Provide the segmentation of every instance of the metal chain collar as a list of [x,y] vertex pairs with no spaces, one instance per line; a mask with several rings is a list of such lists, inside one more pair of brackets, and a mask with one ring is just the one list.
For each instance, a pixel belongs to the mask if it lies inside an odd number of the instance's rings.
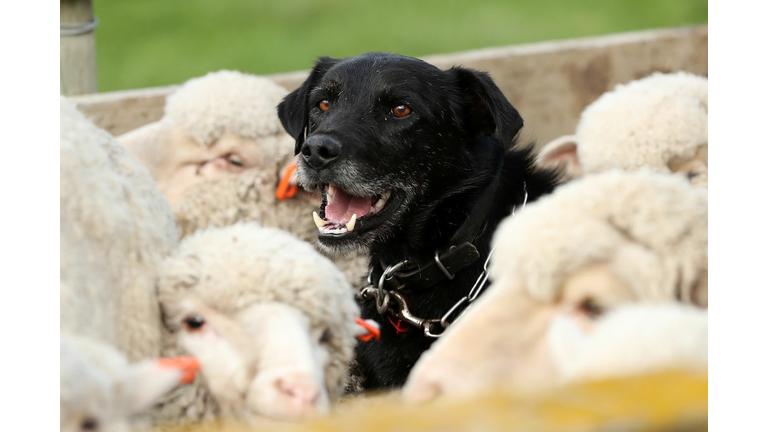
[[[384,289],[385,282],[392,279],[393,275],[400,269],[410,263],[407,259],[386,268],[379,279],[378,284],[374,286],[372,280],[372,270],[368,273],[368,286],[361,288],[357,294],[360,299],[367,300],[371,295],[375,299],[377,313],[382,314],[389,313],[399,320],[421,329],[426,337],[435,338],[442,336],[447,328],[454,322],[463,316],[486,286],[489,275],[487,268],[495,248],[488,254],[481,273],[469,293],[452,306],[441,318],[433,319],[420,318],[412,314],[404,297],[397,289],[393,290]],[[521,211],[525,206],[528,198],[526,182],[523,183],[524,195]],[[461,306],[467,304],[459,315],[451,321],[449,320]],[[448,274],[435,252],[435,260],[439,267]],[[512,216],[515,217],[516,205],[512,211]]]

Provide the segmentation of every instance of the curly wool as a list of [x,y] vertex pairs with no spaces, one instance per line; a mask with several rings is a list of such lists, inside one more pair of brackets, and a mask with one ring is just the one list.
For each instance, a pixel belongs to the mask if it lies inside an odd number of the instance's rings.
[[615,90],[604,94],[584,110],[576,130],[577,151],[579,160],[585,173],[595,173],[617,168],[627,170],[634,170],[643,167],[670,173],[669,164],[676,159],[691,159],[700,147],[708,144],[708,116],[707,79],[686,73],[673,74],[657,74],[623,85],[617,86]]
[[646,77],[624,84],[617,85],[614,91],[629,92],[649,92],[660,93],[675,97],[692,98],[702,103],[706,111],[708,111],[708,78],[681,71],[674,73],[664,73],[656,72]]
[[683,177],[663,175],[644,170],[633,172],[613,171],[586,177],[560,187],[552,195],[542,198],[501,223],[494,237],[495,253],[489,271],[496,284],[515,289],[525,289],[532,297],[549,302],[557,300],[562,282],[569,274],[587,264],[608,261],[615,273],[635,291],[641,300],[672,300],[678,296],[690,302],[701,275],[708,269],[707,202],[706,190],[691,186]]
[[[287,91],[269,79],[228,70],[207,73],[205,76],[191,79],[184,83],[180,89],[167,98],[165,109],[165,118],[173,124],[181,127],[196,141],[204,146],[209,146],[226,132],[232,133],[250,139],[276,135],[283,132],[276,110],[278,103],[287,95]],[[261,100],[265,103],[253,103]]]
[[160,346],[160,315],[155,293],[155,282],[162,261],[176,246],[178,235],[170,207],[166,199],[160,194],[146,169],[130,157],[111,135],[98,128],[75,108],[74,104],[61,97],[60,108],[60,225],[61,330],[93,338],[117,347],[127,354],[130,361],[158,355]]
[[[224,228],[199,231],[180,243],[177,254],[165,261],[164,271],[158,285],[159,298],[166,318],[178,315],[178,300],[188,293],[194,293],[198,299],[223,314],[233,314],[257,303],[270,302],[284,303],[299,310],[309,318],[311,327],[332,329],[328,347],[331,357],[325,369],[326,387],[331,398],[337,400],[343,392],[347,368],[353,355],[355,323],[354,318],[360,314],[353,297],[351,287],[342,273],[326,258],[322,256],[308,244],[283,231],[272,228],[262,228],[255,224],[238,223]],[[166,321],[166,326],[173,331],[179,331],[179,323]]]

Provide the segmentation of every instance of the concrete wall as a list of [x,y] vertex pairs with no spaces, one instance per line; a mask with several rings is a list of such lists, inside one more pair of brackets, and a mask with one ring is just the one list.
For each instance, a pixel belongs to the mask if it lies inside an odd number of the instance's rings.
[[[522,115],[526,123],[524,138],[535,140],[542,144],[558,136],[573,132],[580,112],[600,95],[618,84],[642,77],[655,71],[670,72],[682,70],[706,76],[708,72],[708,26],[700,26],[635,32],[596,37],[482,49],[457,53],[424,57],[425,60],[442,68],[458,65],[488,71],[505,94]],[[177,86],[162,87],[103,93],[73,97],[80,109],[100,126],[113,134],[118,135],[159,119],[162,115],[165,99]],[[269,76],[289,90],[297,88],[307,75],[306,71]]]

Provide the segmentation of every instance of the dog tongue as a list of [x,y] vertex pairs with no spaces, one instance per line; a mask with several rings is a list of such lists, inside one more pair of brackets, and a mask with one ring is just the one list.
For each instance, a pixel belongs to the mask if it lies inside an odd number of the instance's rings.
[[325,216],[327,220],[336,223],[345,223],[349,221],[354,213],[359,218],[370,213],[371,203],[371,197],[361,197],[351,196],[340,188],[336,187],[333,197],[332,202],[326,205],[325,212]]

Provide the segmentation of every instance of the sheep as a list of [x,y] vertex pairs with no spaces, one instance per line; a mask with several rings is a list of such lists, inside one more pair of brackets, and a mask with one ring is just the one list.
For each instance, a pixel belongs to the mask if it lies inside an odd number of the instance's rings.
[[163,363],[147,360],[130,364],[124,354],[110,345],[91,339],[75,335],[62,334],[60,340],[60,430],[70,432],[91,430],[126,431],[148,428],[147,419],[137,416],[151,406],[154,401],[167,391],[189,378],[185,376],[186,370],[176,367],[166,367]]
[[60,98],[60,276],[62,284],[60,292],[60,330],[111,344],[126,354],[131,361],[158,356],[161,340],[160,312],[155,293],[155,283],[162,260],[170,254],[177,244],[178,234],[168,202],[158,191],[147,170],[127,154],[111,135],[97,127],[80,113],[70,101]]
[[178,235],[169,204],[156,188],[147,170],[126,154],[125,150],[108,134],[91,123],[68,100],[60,98],[60,279],[61,377],[61,430],[76,430],[100,427],[109,430],[126,430],[135,426],[132,416],[149,407],[150,403],[179,383],[179,370],[165,370],[147,359],[160,354],[161,333],[160,311],[155,292],[155,283],[162,260],[175,248]]
[[359,313],[352,290],[343,274],[328,260],[306,243],[279,229],[259,227],[256,223],[239,223],[229,226],[198,231],[182,241],[176,254],[166,260],[158,284],[158,294],[168,335],[164,353],[174,355],[185,352],[196,356],[201,364],[201,379],[192,384],[197,390],[181,389],[170,393],[157,418],[157,423],[198,422],[224,417],[253,422],[264,416],[272,418],[299,418],[327,412],[331,402],[337,401],[343,392],[348,366],[352,358],[356,331],[355,318]]
[[[600,346],[603,353],[621,349],[629,343],[622,340],[621,332],[643,334],[643,323],[650,328],[648,333],[679,340],[689,337],[706,344],[706,319],[692,318],[682,312],[677,315],[682,324],[678,327],[672,324],[676,318],[653,321],[667,312],[649,313],[643,318],[639,312],[631,312],[609,319],[610,311],[632,303],[664,304],[678,302],[706,308],[708,287],[707,240],[707,191],[691,185],[682,177],[640,170],[633,172],[612,171],[587,177],[562,186],[551,195],[540,200],[502,222],[494,237],[494,250],[489,270],[493,284],[416,364],[404,389],[404,399],[413,402],[428,400],[442,393],[471,393],[497,381],[523,388],[553,385],[595,372],[608,376],[675,365],[670,359],[681,358],[680,364],[689,365],[690,353],[706,352],[706,345],[680,349],[676,354],[646,354],[638,359],[639,365],[611,368],[604,365],[590,369],[594,359],[585,356],[585,366],[564,367],[572,355],[563,342],[576,332],[563,325],[563,319],[589,336],[582,345],[573,343],[574,351],[583,347]],[[644,339],[639,344],[649,351],[655,346]],[[618,352],[614,359],[605,358],[618,364],[623,357]],[[659,343],[660,351],[675,344]]]
[[[97,128],[63,98],[61,102],[61,327],[63,334],[73,335],[116,347],[130,362],[184,351],[200,356],[202,378],[189,385],[175,387],[151,410],[152,421],[167,424],[224,416],[243,416],[245,408],[266,416],[291,417],[326,411],[329,401],[337,400],[353,350],[356,309],[351,288],[342,274],[308,244],[275,229],[267,230],[252,224],[202,230],[179,244],[171,206],[158,190],[146,169],[133,160],[112,137]],[[248,400],[241,407],[229,403],[232,365],[245,360],[258,385],[247,389]],[[197,331],[203,338],[179,336],[178,329],[185,316],[192,314],[206,319],[211,332]],[[65,372],[62,377],[75,378],[75,372]],[[204,280],[189,279],[199,274],[205,276]],[[240,238],[240,246],[230,244]],[[254,336],[254,325],[261,327]]]
[[[222,227],[241,221],[257,221],[263,226],[282,228],[305,241],[316,242],[317,228],[309,216],[320,206],[319,197],[300,192],[293,198],[282,201],[275,196],[276,188],[287,167],[293,162],[293,139],[283,130],[275,107],[288,92],[269,79],[233,71],[223,70],[189,80],[167,99],[163,119],[120,136],[118,140],[149,169],[159,188],[172,204],[180,233],[184,237],[206,227]],[[360,254],[335,259],[335,263],[344,271],[353,285],[362,285],[367,274],[367,256]]]
[[655,73],[642,79],[618,86],[612,91],[604,94],[583,111],[574,135],[567,135],[556,139],[544,146],[538,157],[539,165],[549,167],[564,163],[566,176],[573,178],[614,169],[634,170],[644,167],[662,172],[680,173],[688,176],[693,184],[706,187],[708,174],[708,82],[706,78],[683,72],[670,74]]

